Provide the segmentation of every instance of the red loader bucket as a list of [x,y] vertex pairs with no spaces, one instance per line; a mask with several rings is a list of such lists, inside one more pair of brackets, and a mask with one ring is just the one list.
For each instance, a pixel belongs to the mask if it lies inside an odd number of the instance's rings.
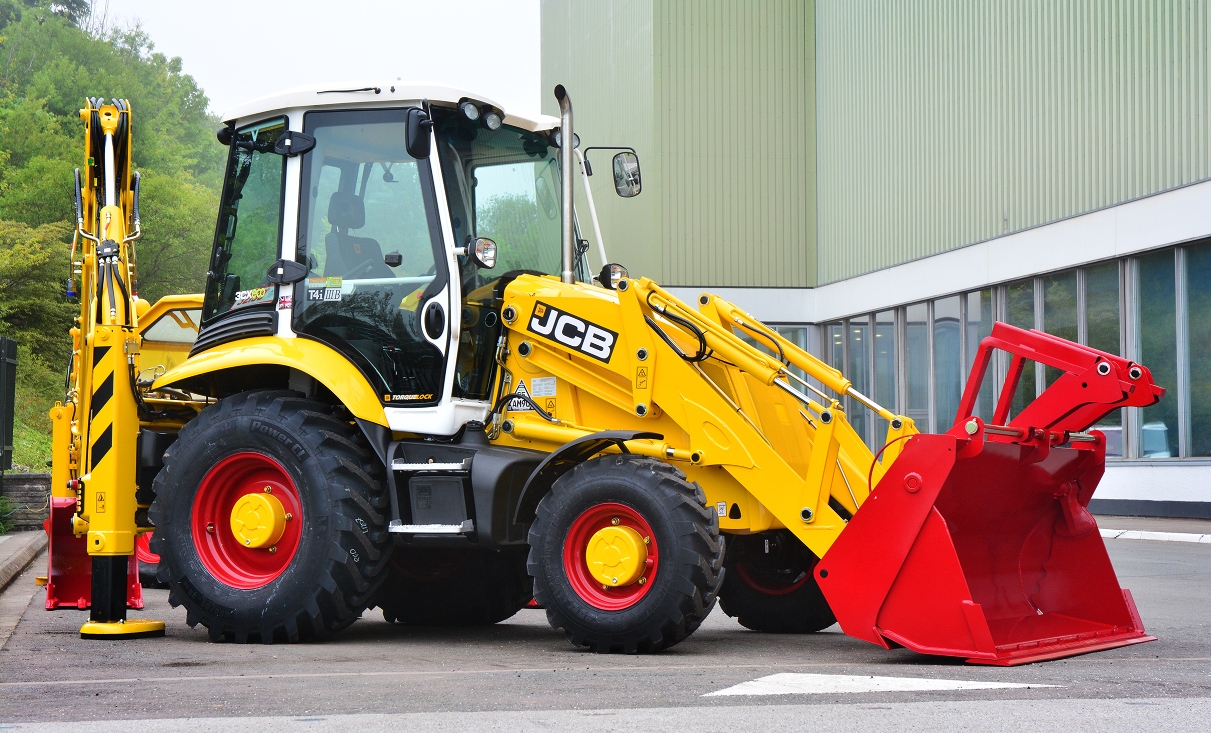
[[[974,663],[1014,665],[1149,641],[1129,592],[1120,587],[1096,524],[1086,508],[1105,468],[1105,441],[1102,433],[1075,434],[1119,406],[1152,404],[1163,394],[1144,367],[1049,336],[999,324],[981,346],[955,428],[945,435],[914,435],[816,568],[817,579],[845,633],[889,648],[897,644],[921,653],[963,657]],[[969,415],[993,348],[1013,353],[995,422],[1003,422],[1025,357],[1066,371],[1047,391],[1009,423],[988,425]],[[1038,421],[1032,426],[1019,425],[1019,418]]]

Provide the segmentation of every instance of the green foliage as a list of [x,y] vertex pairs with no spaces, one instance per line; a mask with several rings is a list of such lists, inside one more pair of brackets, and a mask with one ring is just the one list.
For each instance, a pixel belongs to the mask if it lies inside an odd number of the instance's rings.
[[12,519],[12,515],[16,512],[17,507],[8,497],[0,496],[0,535],[6,535],[11,529],[13,524]]
[[62,398],[70,344],[68,330],[80,307],[65,298],[73,217],[72,169],[83,166],[83,127],[78,114],[87,96],[122,97],[131,102],[134,166],[143,176],[141,211],[144,236],[136,246],[139,295],[152,301],[166,294],[201,291],[211,244],[225,152],[212,135],[219,122],[207,113],[208,100],[190,76],[183,73],[181,60],[156,53],[150,38],[138,27],[99,33],[91,28],[92,10],[88,0],[0,0],[0,333],[19,342],[18,391],[14,462],[31,470],[43,470],[50,453],[50,423],[45,412]]

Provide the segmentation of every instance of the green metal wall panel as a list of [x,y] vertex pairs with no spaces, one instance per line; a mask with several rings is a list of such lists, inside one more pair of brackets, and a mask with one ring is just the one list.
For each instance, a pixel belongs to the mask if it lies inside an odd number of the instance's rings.
[[660,175],[658,195],[662,221],[663,271],[668,285],[765,287],[815,285],[815,147],[816,141],[813,85],[815,44],[812,3],[801,0],[657,0],[653,7],[655,128]]
[[[596,165],[592,186],[609,258],[626,265],[632,274],[663,280],[662,253],[664,249],[659,220],[660,157],[655,144],[652,55],[652,0],[611,0],[607,2],[586,2],[582,0],[541,0],[542,69],[542,112],[559,116],[552,89],[564,83],[573,101],[575,129],[583,145],[631,145],[640,156],[644,193],[633,199],[620,199],[612,188],[611,151],[590,152],[590,162]],[[585,236],[592,238],[589,214],[577,179],[578,216]],[[590,262],[598,266],[595,246],[590,252]]]
[[[640,153],[645,193],[630,201],[617,200],[604,177],[594,179],[594,191],[610,258],[626,264],[633,274],[650,276],[670,286],[809,286],[815,283],[816,251],[813,3],[802,0],[645,0],[542,0],[542,73],[544,113],[558,113],[550,91],[556,83],[565,83],[573,97],[577,128],[586,145],[631,144]],[[587,222],[587,211],[580,205],[581,222]]]
[[827,283],[1211,178],[1211,4],[1210,0],[1022,0],[974,3],[967,0],[819,0],[816,4],[819,222],[819,281]]

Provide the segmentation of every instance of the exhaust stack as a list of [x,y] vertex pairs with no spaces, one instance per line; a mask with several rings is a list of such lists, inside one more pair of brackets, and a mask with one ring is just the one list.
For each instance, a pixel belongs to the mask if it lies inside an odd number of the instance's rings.
[[563,85],[557,85],[553,91],[559,104],[561,120],[560,135],[561,161],[562,213],[561,261],[561,281],[570,284],[575,281],[574,265],[575,253],[574,202],[573,194],[574,172],[574,146],[573,117],[571,101]]

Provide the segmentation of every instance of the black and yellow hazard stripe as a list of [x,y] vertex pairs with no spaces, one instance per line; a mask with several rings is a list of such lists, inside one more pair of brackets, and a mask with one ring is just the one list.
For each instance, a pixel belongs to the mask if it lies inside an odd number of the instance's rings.
[[92,440],[90,449],[89,471],[94,470],[110,451],[113,441],[113,410],[104,410],[112,401],[114,389],[114,376],[112,360],[106,359],[112,347],[108,346],[95,347],[93,354],[93,372],[92,376],[94,387],[90,402],[90,419],[89,434]]

